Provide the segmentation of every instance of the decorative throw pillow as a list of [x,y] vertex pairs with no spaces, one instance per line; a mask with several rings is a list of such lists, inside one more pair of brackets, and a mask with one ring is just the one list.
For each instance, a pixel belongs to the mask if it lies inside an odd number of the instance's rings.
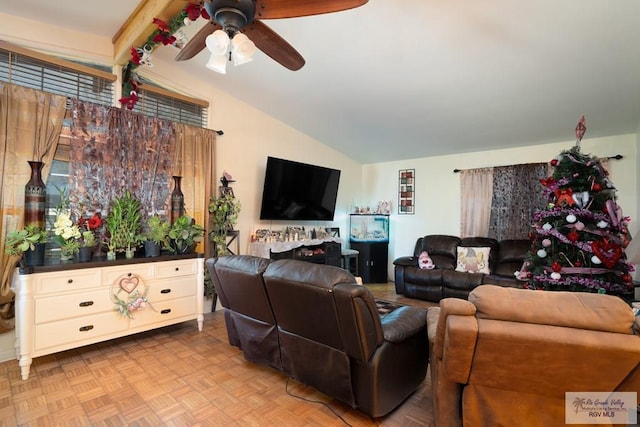
[[490,274],[489,263],[490,247],[457,247],[457,264],[456,271],[462,272]]
[[429,256],[427,252],[428,251],[424,251],[420,253],[418,260],[418,265],[420,269],[434,269],[435,265],[432,260]]

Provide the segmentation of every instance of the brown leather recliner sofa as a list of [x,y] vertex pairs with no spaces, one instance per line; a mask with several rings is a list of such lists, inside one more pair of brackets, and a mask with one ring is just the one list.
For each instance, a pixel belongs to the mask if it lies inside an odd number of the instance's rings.
[[381,318],[378,313],[374,298],[367,288],[358,284],[350,273],[340,268],[287,259],[273,261],[244,255],[207,259],[206,264],[224,309],[229,343],[242,349],[247,360],[275,367],[287,375],[368,414],[373,418],[388,414],[414,392],[426,377],[429,356],[425,308],[407,306],[399,308]]
[[[451,297],[466,298],[471,290],[482,284],[490,284],[511,287],[520,287],[522,283],[515,278],[514,272],[520,270],[532,243],[525,239],[519,239],[499,241],[495,239],[482,237],[474,237],[460,238],[456,236],[444,235],[428,235],[417,239],[412,256],[401,257],[394,260],[394,277],[396,293],[409,297],[437,302],[444,298]],[[456,271],[458,257],[457,248],[485,247],[490,249],[488,263],[489,274]],[[423,250],[427,252],[435,265],[435,269],[420,269],[418,262],[419,257]]]
[[[470,292],[468,300],[447,298],[428,311],[431,374],[436,425],[440,427],[479,426],[565,426],[566,392],[637,392],[640,398],[640,337],[632,333],[640,327],[640,318],[634,319],[632,308],[616,296],[587,293],[539,291],[482,285]],[[636,402],[632,402],[631,408],[634,412]],[[569,410],[575,410],[570,401]]]

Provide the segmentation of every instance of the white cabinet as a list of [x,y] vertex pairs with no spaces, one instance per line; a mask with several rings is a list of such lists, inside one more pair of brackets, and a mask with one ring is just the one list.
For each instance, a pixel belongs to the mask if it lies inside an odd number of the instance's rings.
[[[76,265],[64,267],[40,268],[29,274],[15,274],[13,288],[16,295],[16,350],[23,379],[28,379],[32,358],[193,319],[197,320],[198,330],[203,329],[204,258],[195,256],[177,259],[147,258],[112,266],[107,262],[87,264],[86,269]],[[130,316],[122,315],[118,309],[114,295],[126,303],[130,302],[136,291],[149,301],[144,308],[129,312]]]

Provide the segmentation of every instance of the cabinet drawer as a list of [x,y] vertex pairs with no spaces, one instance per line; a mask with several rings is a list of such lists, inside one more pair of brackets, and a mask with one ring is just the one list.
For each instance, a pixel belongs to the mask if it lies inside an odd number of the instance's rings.
[[146,282],[151,281],[153,277],[153,267],[151,263],[128,265],[108,267],[104,268],[102,272],[102,283],[106,286],[112,286],[115,282],[121,278],[129,276],[137,276]]
[[102,289],[98,290],[35,299],[35,320],[36,324],[82,316],[113,310],[114,304],[110,298],[109,290]]
[[164,322],[172,319],[190,315],[195,316],[197,312],[196,305],[196,297],[193,296],[184,298],[153,303],[152,300],[153,309],[148,307],[133,314],[134,318],[130,320],[130,327],[133,328],[155,323]]
[[101,313],[80,318],[69,319],[36,325],[35,330],[35,350],[37,351],[51,347],[84,340],[92,339],[104,335],[126,330],[129,324],[129,320],[115,311],[111,311],[106,313]]
[[196,260],[182,260],[180,261],[174,261],[159,263],[156,265],[155,276],[157,278],[167,278],[183,276],[188,275],[195,275],[197,272],[197,267]]
[[42,294],[63,292],[98,287],[100,286],[100,271],[96,269],[81,269],[77,270],[73,270],[58,272],[36,274],[35,281],[36,284],[35,289],[36,294]]
[[152,304],[157,301],[162,301],[190,296],[194,296],[196,293],[196,282],[195,277],[190,277],[186,277],[160,280],[155,282],[149,288],[147,295],[148,299]]

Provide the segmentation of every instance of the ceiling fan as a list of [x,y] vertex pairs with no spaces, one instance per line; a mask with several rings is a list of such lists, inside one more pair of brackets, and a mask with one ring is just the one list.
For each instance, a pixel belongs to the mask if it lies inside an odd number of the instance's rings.
[[207,38],[215,32],[231,39],[241,34],[238,39],[246,37],[258,48],[274,60],[290,70],[299,70],[305,63],[304,58],[285,40],[260,20],[265,19],[275,19],[299,17],[336,12],[358,7],[364,5],[369,0],[207,0],[203,5],[211,18],[210,22],[191,38],[176,57],[176,61],[186,60],[192,58],[211,43]]

